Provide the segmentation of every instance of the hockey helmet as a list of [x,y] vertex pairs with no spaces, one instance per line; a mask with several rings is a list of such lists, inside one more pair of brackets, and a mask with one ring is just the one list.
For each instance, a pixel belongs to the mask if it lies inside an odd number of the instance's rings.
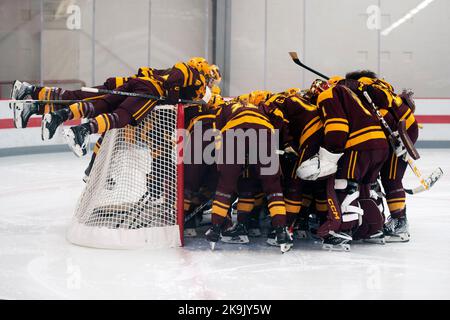
[[206,59],[201,57],[192,57],[188,62],[188,64],[189,66],[194,68],[202,74],[209,78],[210,74],[210,66]]

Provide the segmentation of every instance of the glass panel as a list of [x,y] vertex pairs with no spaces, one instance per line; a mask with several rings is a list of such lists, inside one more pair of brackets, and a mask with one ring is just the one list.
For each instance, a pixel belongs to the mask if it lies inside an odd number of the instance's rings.
[[[382,21],[381,44],[381,72],[387,79],[391,79],[397,89],[408,88],[414,89],[417,97],[429,97],[433,98],[442,97],[450,98],[450,18],[450,1],[434,1],[412,0],[393,1],[381,0]],[[408,14],[414,14],[408,20]]]
[[41,62],[42,71],[42,77],[45,85],[60,87],[67,89],[77,89],[82,85],[91,84],[92,80],[92,27],[93,0],[59,1],[61,0],[43,0],[43,22],[42,49],[43,57]]
[[40,5],[40,1],[26,0],[17,0],[13,1],[0,1],[0,98],[6,98],[9,94],[11,87],[12,81],[18,78],[35,82],[39,82],[41,69],[40,66],[40,51],[41,45],[40,38],[41,34]]

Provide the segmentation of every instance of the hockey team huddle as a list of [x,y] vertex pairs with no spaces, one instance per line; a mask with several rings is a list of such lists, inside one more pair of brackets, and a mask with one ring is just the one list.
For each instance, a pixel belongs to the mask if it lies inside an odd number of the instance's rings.
[[[200,163],[184,164],[184,189],[185,237],[195,236],[207,202],[211,213],[211,225],[204,235],[213,247],[219,241],[230,243],[249,243],[249,237],[261,237],[261,213],[270,216],[271,224],[266,243],[280,248],[283,253],[290,250],[296,238],[312,237],[322,240],[324,249],[349,251],[351,241],[363,241],[377,243],[410,241],[402,180],[407,166],[405,155],[410,151],[402,145],[394,145],[370,103],[374,105],[395,135],[405,131],[413,145],[417,140],[419,127],[414,115],[415,107],[411,91],[398,94],[390,84],[370,71],[357,71],[325,80],[315,80],[308,89],[289,88],[282,92],[255,91],[230,99],[224,99],[220,94],[221,75],[218,66],[209,64],[204,58],[196,57],[186,62],[179,62],[169,69],[140,68],[136,74],[128,77],[115,77],[107,79],[103,85],[90,92],[79,90],[72,91],[51,87],[41,87],[18,81],[14,83],[11,99],[18,100],[31,99],[48,103],[25,103],[14,108],[14,120],[16,128],[26,128],[31,115],[42,115],[42,140],[52,139],[59,127],[68,120],[87,119],[79,125],[73,126],[64,132],[69,145],[77,156],[86,156],[90,134],[101,134],[95,146],[93,155],[85,174],[89,176],[106,131],[137,125],[158,105],[184,103],[185,127],[191,141],[196,141],[193,136],[208,130],[220,131],[221,139],[202,140],[202,150],[211,142],[215,143],[215,152],[228,152],[226,136],[234,130],[257,130],[268,133],[265,140],[259,137],[255,146],[245,142],[239,153],[248,156],[252,150],[267,147],[276,138],[279,166],[274,172],[262,173],[267,164],[259,158],[252,162]],[[200,147],[188,142],[187,148]],[[110,90],[121,91],[123,95],[110,92]],[[236,213],[236,220],[233,224],[232,213]],[[384,198],[389,208],[384,208]]]

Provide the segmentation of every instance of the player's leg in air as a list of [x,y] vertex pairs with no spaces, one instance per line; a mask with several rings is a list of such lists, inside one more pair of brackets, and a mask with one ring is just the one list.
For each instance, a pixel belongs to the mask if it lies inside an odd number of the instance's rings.
[[[111,129],[118,128],[122,128],[129,124],[136,125],[151,111],[158,101],[150,99],[117,95],[106,95],[104,98],[90,102],[81,102],[45,115],[42,122],[42,135],[45,140],[51,139],[59,126],[65,121],[73,119],[87,118],[89,121],[80,125],[72,127],[66,131],[66,137],[69,145],[77,156],[84,156],[87,152],[86,148],[89,135],[97,133],[102,134]],[[157,82],[138,79],[133,79],[117,89],[121,91],[150,94],[156,96],[162,96],[163,91]]]
[[[32,85],[28,83],[15,80],[11,94],[11,100],[23,100],[27,99],[38,100],[83,100],[87,101],[96,99],[102,97],[97,93],[92,93],[79,90],[67,90],[55,87],[44,87]],[[28,124],[30,117],[34,115],[43,115],[60,109],[65,107],[64,105],[52,103],[44,104],[29,102],[30,103],[17,104],[14,109],[14,121],[16,128],[26,128]],[[118,77],[108,78],[103,85],[97,86],[98,89],[107,89],[112,90],[124,84],[128,78]]]

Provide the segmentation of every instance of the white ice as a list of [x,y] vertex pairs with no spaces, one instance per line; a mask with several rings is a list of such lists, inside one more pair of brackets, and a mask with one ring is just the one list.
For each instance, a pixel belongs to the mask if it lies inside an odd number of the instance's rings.
[[[77,159],[70,153],[61,153],[0,158],[0,285],[0,298],[13,299],[266,299],[450,299],[450,150],[422,150],[422,159],[418,162],[424,174],[429,174],[438,164],[447,173],[431,191],[408,197],[408,211],[412,240],[408,243],[388,244],[384,246],[369,244],[353,245],[351,253],[322,251],[318,244],[308,241],[297,241],[293,250],[283,255],[276,248],[265,246],[263,238],[250,245],[227,245],[219,243],[213,253],[209,250],[206,241],[201,238],[186,241],[186,247],[176,249],[120,251],[93,249],[75,246],[66,241],[65,232],[83,185],[81,178],[88,159]],[[407,186],[417,186],[416,178],[409,173],[405,180]]]

